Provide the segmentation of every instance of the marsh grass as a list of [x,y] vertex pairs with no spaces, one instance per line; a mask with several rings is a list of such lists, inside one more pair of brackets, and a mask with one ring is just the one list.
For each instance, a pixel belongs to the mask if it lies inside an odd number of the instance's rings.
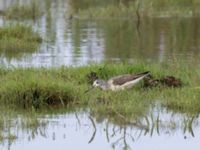
[[195,0],[191,2],[189,2],[185,0],[176,0],[178,1],[168,0],[170,1],[166,0],[161,1],[159,0],[153,0],[150,2],[147,0],[143,0],[138,3],[141,5],[141,11],[142,15],[147,16],[164,17],[178,16],[181,17],[189,17],[196,16],[200,14],[199,7],[200,9],[200,2],[197,0]]
[[32,19],[34,20],[40,18],[43,14],[42,10],[39,4],[39,1],[34,0],[29,3],[31,4],[17,4],[17,3],[13,5],[12,5],[9,7],[3,12],[1,13],[8,19],[15,19],[17,20]]
[[79,10],[77,14],[78,19],[79,18],[86,19],[115,19],[124,18],[126,19],[136,17],[136,10],[134,6],[132,7],[133,6],[128,7],[122,4],[118,6],[114,5],[109,5],[102,7],[99,6],[95,7],[91,7],[85,10]]
[[[0,82],[2,83],[0,87],[0,102],[5,105],[14,105],[25,109],[29,108],[40,109],[44,107],[52,107],[50,108],[64,107],[68,108],[73,107],[89,109],[92,113],[96,114],[98,113],[112,118],[115,116],[120,116],[133,118],[145,115],[148,111],[151,104],[159,101],[163,106],[175,111],[190,113],[199,113],[200,109],[200,93],[198,88],[200,84],[199,82],[200,72],[200,63],[196,63],[196,65],[186,64],[183,62],[170,62],[166,64],[148,64],[140,63],[132,65],[133,64],[106,64],[94,65],[79,67],[66,67],[46,69],[44,68],[28,68],[24,69],[20,68],[12,69],[0,69]],[[116,92],[108,91],[102,91],[99,89],[94,89],[87,93],[84,92],[91,86],[88,83],[86,75],[92,71],[97,72],[98,76],[104,79],[108,79],[113,76],[126,73],[135,73],[140,72],[150,70],[155,78],[157,78],[168,75],[172,75],[183,80],[183,87],[181,88],[158,87],[152,88],[142,88],[142,82],[130,90]]]
[[0,52],[4,52],[5,54],[10,55],[14,53],[16,56],[18,53],[25,52],[31,52],[36,51],[42,41],[42,39],[38,33],[36,32],[30,27],[22,25],[14,25],[12,26],[0,27]]
[[[90,7],[82,8],[78,9],[75,13],[78,18],[91,19],[121,19],[131,19],[139,17],[137,16],[154,17],[172,17],[176,16],[185,17],[189,17],[196,16],[200,14],[199,7],[200,9],[200,2],[197,0],[190,2],[184,0],[172,1],[174,0],[167,1],[169,0],[151,0],[153,1],[145,0],[137,0],[135,1],[124,2],[122,1],[118,3],[112,3],[114,2],[109,3],[107,1],[104,3],[108,3],[106,5],[101,5],[95,4],[97,5],[91,5]],[[94,2],[89,2],[92,3]]]

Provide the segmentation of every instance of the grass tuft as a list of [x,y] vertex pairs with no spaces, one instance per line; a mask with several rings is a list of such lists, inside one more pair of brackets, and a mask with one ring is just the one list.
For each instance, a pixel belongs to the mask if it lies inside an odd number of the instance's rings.
[[42,41],[42,39],[38,33],[36,32],[30,27],[22,25],[16,25],[12,26],[0,27],[0,52],[2,52],[2,51],[7,54],[13,53],[26,52],[31,52],[36,51]]
[[43,11],[42,13],[41,8],[38,1],[34,0],[29,4],[16,4],[12,5],[9,7],[3,12],[1,13],[8,19],[15,19],[17,20],[32,19],[34,20],[42,16],[43,15]]
[[[150,0],[152,1],[146,0],[136,0],[135,1],[131,1],[109,2],[105,1],[101,2],[87,1],[84,6],[84,2],[78,2],[82,4],[83,5],[78,7],[80,8],[75,8],[78,10],[74,11],[74,13],[78,18],[89,19],[129,19],[138,18],[139,16],[152,17],[172,17],[176,16],[185,17],[189,17],[198,16],[200,13],[199,9],[200,7],[200,2],[197,0],[191,1],[193,2],[189,2],[186,0],[176,0],[178,1],[170,0]],[[90,4],[88,7],[88,3]]]

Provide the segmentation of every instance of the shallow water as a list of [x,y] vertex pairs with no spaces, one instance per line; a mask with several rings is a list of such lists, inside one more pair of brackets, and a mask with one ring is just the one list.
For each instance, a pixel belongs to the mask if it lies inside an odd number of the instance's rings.
[[[37,67],[42,66],[46,67],[66,65],[84,65],[92,62],[113,61],[134,61],[139,59],[150,62],[160,62],[177,59],[182,59],[189,61],[192,59],[200,57],[200,19],[197,17],[189,18],[191,17],[167,18],[143,18],[141,19],[139,28],[137,28],[137,19],[122,20],[118,19],[112,20],[99,20],[69,19],[69,13],[72,8],[70,0],[61,0],[55,1],[52,0],[48,1],[41,1],[41,7],[45,12],[43,16],[36,20],[20,21],[20,23],[24,23],[33,26],[35,30],[40,33],[44,40],[40,48],[32,53],[18,53],[0,52],[0,64],[7,66],[33,66]],[[15,1],[0,0],[0,10],[3,10],[15,2]],[[1,16],[0,21],[0,26],[17,22],[14,20],[7,20]],[[17,1],[23,3],[24,3],[24,0]],[[25,2],[27,3],[31,0]]]
[[143,128],[139,126],[125,125],[117,125],[110,122],[106,119],[100,121],[88,112],[69,113],[60,115],[46,115],[38,117],[42,125],[34,126],[23,126],[23,119],[19,115],[18,119],[11,119],[10,124],[4,130],[4,135],[10,133],[17,136],[17,139],[13,140],[3,140],[0,145],[0,149],[7,150],[7,149],[18,150],[32,150],[36,149],[40,150],[44,149],[48,149],[52,150],[57,149],[68,149],[68,148],[76,150],[81,149],[86,149],[90,150],[97,149],[103,149],[107,150],[112,149],[144,149],[157,150],[162,149],[166,150],[171,149],[181,149],[185,150],[190,149],[197,150],[198,148],[200,137],[200,130],[199,125],[200,121],[200,117],[191,117],[181,114],[171,112],[159,107],[154,107],[150,114],[147,114],[146,118],[148,119],[149,124],[148,126],[145,118],[141,119],[141,123],[148,128]]
[[[47,67],[66,65],[85,65],[93,62],[112,61],[128,61],[143,60],[149,62],[159,62],[182,59],[188,63],[194,59],[200,59],[200,21],[199,17],[165,18],[142,18],[139,28],[137,28],[137,20],[98,20],[70,19],[67,15],[71,9],[70,0],[47,0],[41,2],[41,6],[45,12],[43,16],[37,20],[32,20],[20,21],[20,23],[31,25],[34,29],[40,33],[44,40],[40,48],[32,53],[18,53],[0,52],[0,65],[12,67],[22,66],[27,67],[33,66],[38,67],[42,66]],[[200,135],[200,130],[199,126],[200,120],[198,116],[193,117],[185,114],[174,113],[158,106],[152,108],[146,118],[141,118],[141,124],[146,127],[127,125],[121,125],[110,122],[106,118],[102,120],[94,116],[90,116],[90,112],[82,112],[51,115],[40,115],[36,117],[41,123],[35,126],[27,126],[22,122],[26,122],[26,118],[22,115],[18,115],[14,117],[7,116],[4,122],[5,126],[2,130],[0,121],[0,135],[7,136],[10,134],[17,136],[17,139],[5,139],[0,142],[0,149],[5,150],[34,150],[36,149],[41,150],[46,149],[50,150],[61,149],[72,149],[76,150],[83,149],[91,150],[96,149],[103,149],[107,150],[112,149],[139,149],[158,150],[179,149],[186,150],[190,149],[197,150],[199,145]],[[0,0],[0,10],[3,10],[15,2],[14,0]],[[16,20],[10,20],[0,17],[0,26],[16,23]],[[18,0],[22,3],[31,1],[29,0]]]

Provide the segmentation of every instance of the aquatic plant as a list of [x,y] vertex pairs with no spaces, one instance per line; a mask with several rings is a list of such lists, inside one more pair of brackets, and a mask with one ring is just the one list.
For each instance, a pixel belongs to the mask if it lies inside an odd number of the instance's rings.
[[99,6],[96,6],[90,7],[86,9],[79,9],[78,11],[74,16],[81,19],[118,19],[120,18],[127,19],[136,17],[136,10],[135,5],[126,6],[122,4],[118,5],[108,5],[103,7]]
[[7,54],[14,53],[15,53],[15,55],[20,52],[31,52],[36,51],[42,41],[42,39],[38,33],[34,31],[31,27],[17,24],[17,25],[6,26],[4,27],[0,27],[0,52],[3,52]]
[[34,20],[42,16],[43,14],[43,13],[38,1],[34,0],[29,3],[31,4],[17,4],[17,3],[13,5],[12,5],[9,7],[4,11],[1,13],[8,19],[15,19],[19,20],[28,19],[32,19]]
[[[130,19],[137,18],[141,16],[156,17],[160,17],[181,16],[195,16],[200,14],[199,7],[200,9],[200,4],[198,0],[193,0],[195,1],[190,2],[183,0],[174,1],[170,0],[170,1],[166,0],[160,1],[162,0],[151,0],[153,1],[146,0],[124,1],[123,0],[119,2],[114,1],[106,2],[108,1],[95,2],[90,0],[85,2],[79,2],[79,0],[76,0],[76,2],[72,2],[72,13],[75,16],[79,18],[90,19],[122,19]],[[73,3],[81,3],[80,7],[74,4],[73,6]]]

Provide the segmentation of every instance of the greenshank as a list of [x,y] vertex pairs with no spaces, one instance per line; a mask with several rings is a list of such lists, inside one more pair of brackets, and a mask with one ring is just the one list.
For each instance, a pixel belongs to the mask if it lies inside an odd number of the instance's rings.
[[145,77],[149,75],[151,73],[149,71],[145,72],[136,74],[126,74],[110,78],[108,81],[103,81],[105,80],[98,79],[93,82],[93,87],[98,87],[102,89],[103,90],[108,90],[117,91],[126,89],[130,89],[131,88],[141,80]]

